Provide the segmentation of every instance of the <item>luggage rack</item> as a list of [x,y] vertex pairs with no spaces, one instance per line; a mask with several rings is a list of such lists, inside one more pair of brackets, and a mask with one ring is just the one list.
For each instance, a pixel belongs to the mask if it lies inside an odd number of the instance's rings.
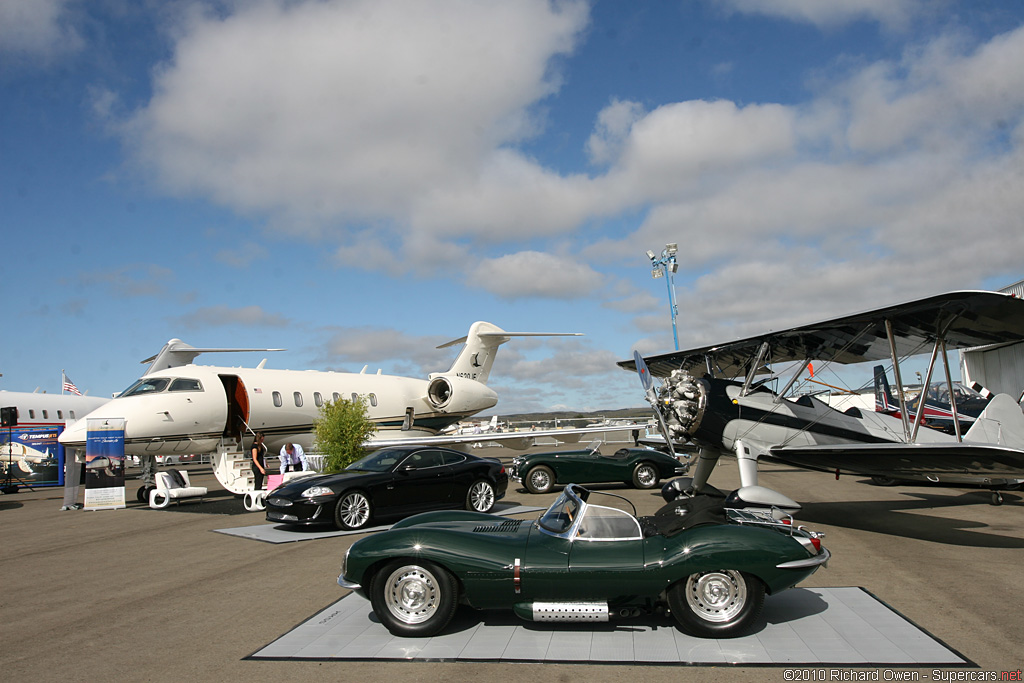
[[740,525],[750,525],[774,528],[784,531],[791,535],[795,529],[807,530],[803,527],[798,527],[794,522],[793,516],[774,506],[769,509],[756,510],[752,509],[725,508],[726,515],[729,520]]

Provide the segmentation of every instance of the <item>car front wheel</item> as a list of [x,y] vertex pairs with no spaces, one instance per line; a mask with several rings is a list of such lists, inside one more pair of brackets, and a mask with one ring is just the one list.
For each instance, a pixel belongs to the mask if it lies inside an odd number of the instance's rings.
[[540,465],[530,469],[523,481],[525,486],[529,492],[536,494],[548,493],[553,487],[555,478],[552,470],[548,466]]
[[480,480],[473,484],[469,489],[467,494],[466,509],[483,513],[488,513],[493,509],[496,497],[494,488],[491,483],[485,480]]
[[349,491],[341,495],[335,508],[334,522],[337,528],[343,530],[357,530],[367,525],[371,516],[372,505],[366,495],[358,491]]
[[447,626],[457,609],[457,583],[446,569],[429,561],[410,559],[399,559],[388,563],[372,579],[370,591],[371,604],[375,614],[392,634],[401,637],[427,637],[435,635]]
[[646,462],[638,464],[634,470],[632,479],[634,487],[640,489],[649,489],[655,487],[658,483],[659,479],[657,470],[654,465]]
[[715,570],[695,573],[674,585],[668,592],[668,600],[671,611],[682,628],[691,634],[700,637],[715,638],[732,637],[741,634],[750,627],[761,611],[764,599],[764,585],[758,578],[736,570]]

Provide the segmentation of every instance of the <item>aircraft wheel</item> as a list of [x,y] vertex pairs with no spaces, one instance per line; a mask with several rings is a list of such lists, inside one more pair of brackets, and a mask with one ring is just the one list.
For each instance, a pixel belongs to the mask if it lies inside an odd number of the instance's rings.
[[696,573],[670,587],[667,595],[670,608],[677,621],[684,630],[697,637],[720,638],[739,635],[749,628],[762,609],[764,598],[764,585],[758,578],[740,571],[723,569]]
[[137,498],[138,502],[143,503],[148,503],[149,497],[149,493],[156,487],[152,486],[143,485],[138,489],[137,494]]
[[491,483],[485,480],[480,480],[473,484],[468,490],[466,502],[466,509],[483,513],[488,513],[493,509],[496,497],[494,488]]
[[532,467],[523,479],[523,482],[528,491],[535,494],[541,494],[549,492],[554,486],[555,479],[553,471],[548,467],[544,465],[540,465]]
[[1003,504],[1003,497],[1001,493],[997,491],[992,491],[992,497],[991,504],[995,506],[999,506]]
[[638,489],[649,489],[654,487],[658,484],[659,480],[658,472],[655,466],[646,462],[641,462],[635,467],[632,478],[633,486]]
[[336,506],[334,518],[336,527],[342,530],[356,530],[365,527],[371,516],[372,506],[366,495],[359,491],[349,491],[341,495]]
[[392,634],[402,637],[428,637],[437,634],[448,625],[457,608],[457,582],[446,569],[429,561],[409,559],[399,559],[388,563],[373,577],[370,588],[371,604],[376,615]]

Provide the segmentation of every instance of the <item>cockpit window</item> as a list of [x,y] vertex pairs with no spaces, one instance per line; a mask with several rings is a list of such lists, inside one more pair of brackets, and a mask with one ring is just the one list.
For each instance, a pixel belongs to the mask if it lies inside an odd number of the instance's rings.
[[581,507],[579,500],[563,492],[542,516],[539,520],[539,525],[544,529],[555,534],[561,534],[567,531],[572,524]]
[[139,380],[121,394],[122,397],[143,395],[161,392],[168,386],[170,380],[166,378],[144,378]]
[[202,391],[202,386],[200,381],[195,379],[181,378],[177,378],[172,381],[169,387],[168,391],[174,392],[177,391]]

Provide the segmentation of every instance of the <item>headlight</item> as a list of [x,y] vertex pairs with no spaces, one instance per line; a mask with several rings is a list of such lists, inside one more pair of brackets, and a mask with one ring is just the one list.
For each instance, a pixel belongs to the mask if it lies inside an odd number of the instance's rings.
[[312,498],[322,496],[328,496],[333,495],[333,491],[329,487],[321,486],[313,486],[308,488],[301,493],[301,497],[306,498]]

